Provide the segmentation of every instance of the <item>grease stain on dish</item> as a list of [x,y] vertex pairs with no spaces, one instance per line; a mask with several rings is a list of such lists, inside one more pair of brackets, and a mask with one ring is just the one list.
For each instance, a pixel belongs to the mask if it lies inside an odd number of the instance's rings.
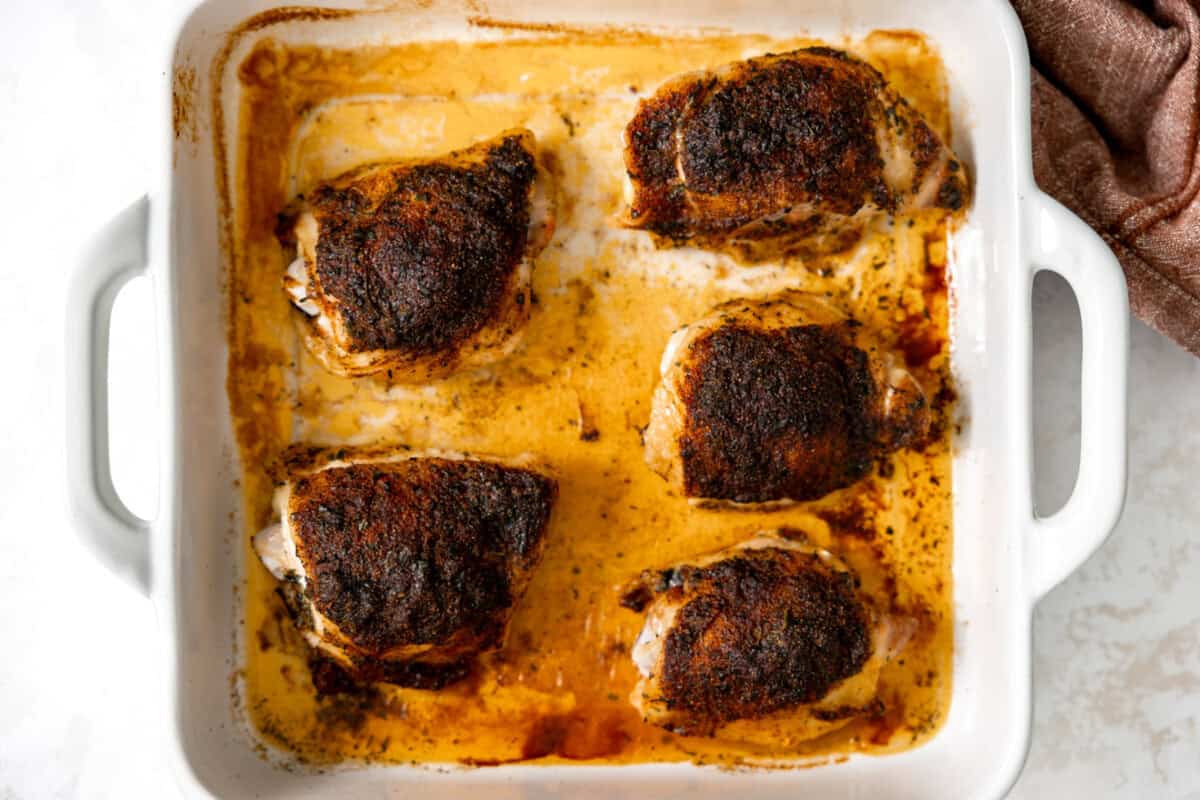
[[[920,453],[898,452],[861,483],[817,501],[775,511],[699,511],[677,496],[643,463],[642,437],[662,349],[675,328],[727,300],[798,288],[819,293],[878,331],[884,343],[908,354],[910,368],[951,403],[945,270],[947,219],[927,212],[885,226],[849,253],[782,265],[741,266],[720,253],[656,249],[647,236],[615,225],[622,201],[622,130],[640,99],[671,75],[812,42],[726,35],[658,39],[643,33],[570,31],[549,36],[524,35],[497,42],[428,42],[340,51],[261,40],[239,68],[242,96],[236,156],[231,286],[229,395],[241,452],[246,549],[244,698],[247,715],[266,740],[313,764],[359,759],[399,763],[621,763],[691,761],[728,766],[797,763],[906,749],[929,739],[946,718],[951,693],[952,631],[950,433]],[[309,679],[305,646],[284,617],[272,578],[250,551],[250,536],[269,522],[273,486],[264,469],[292,442],[399,443],[507,456],[532,451],[554,466],[562,487],[543,561],[514,617],[507,647],[486,657],[471,679],[435,693],[380,685],[361,694],[317,698]],[[288,256],[274,238],[276,214],[291,198],[356,165],[385,158],[435,156],[518,125],[534,130],[560,187],[557,234],[535,265],[533,314],[520,349],[503,364],[424,385],[402,385],[382,376],[353,379],[328,374],[306,351],[280,282]],[[628,654],[643,619],[619,607],[618,588],[642,570],[729,546],[761,528],[801,529],[815,544],[835,550],[862,576],[865,591],[921,621],[916,640],[880,677],[885,711],[786,753],[674,734],[644,722],[627,700],[638,676]],[[944,74],[936,53],[915,33],[877,33],[847,47],[876,66],[948,141],[949,121]]]

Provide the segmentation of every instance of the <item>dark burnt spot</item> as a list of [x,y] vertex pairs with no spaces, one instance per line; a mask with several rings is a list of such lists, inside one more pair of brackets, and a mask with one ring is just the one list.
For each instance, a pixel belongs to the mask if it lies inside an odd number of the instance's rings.
[[631,740],[620,716],[612,713],[589,713],[579,710],[566,714],[547,715],[536,720],[527,736],[522,748],[522,760],[535,759],[553,755],[572,760],[583,760],[610,757],[620,753]]
[[311,678],[318,697],[341,695],[353,695],[368,696],[378,691],[372,687],[377,683],[387,683],[408,688],[437,690],[466,678],[471,672],[473,664],[468,658],[444,663],[400,662],[371,659],[361,659],[351,670],[321,655],[313,654],[309,660]]
[[290,251],[296,247],[295,224],[303,206],[303,197],[299,197],[276,215],[276,224],[273,232],[279,242]]
[[387,683],[403,687],[430,690],[437,690],[453,683],[457,683],[471,675],[475,663],[469,658],[462,658],[443,663],[432,663],[403,661],[365,660],[356,665],[356,674],[359,680],[370,683]]
[[897,346],[904,355],[905,362],[908,367],[922,367],[943,351],[944,339],[941,333],[921,316],[910,315],[901,322],[898,328]]
[[625,608],[639,613],[643,611],[653,598],[653,592],[651,588],[643,583],[637,583],[637,584],[623,592],[619,599],[619,604]]
[[356,694],[371,690],[367,687],[355,681],[351,675],[337,663],[314,653],[310,657],[308,663],[311,679],[318,698],[335,695]]
[[957,402],[958,396],[952,385],[947,379],[935,394],[931,404],[932,408],[936,410],[939,414],[944,414]]
[[310,196],[309,207],[318,220],[317,273],[323,292],[336,301],[347,329],[350,351],[399,350],[416,355],[432,355],[463,341],[481,329],[501,303],[524,252],[529,221],[528,192],[537,175],[534,157],[518,134],[488,145],[484,158],[471,163],[430,162],[399,168],[383,165],[362,170],[356,177],[321,186]]
[[913,186],[915,191],[923,184],[925,177],[934,163],[940,159],[942,150],[942,142],[923,120],[919,120],[912,128],[911,136],[914,173]]
[[[355,735],[361,733],[370,719],[382,717],[386,701],[376,688],[337,684],[329,687],[334,691],[318,694],[319,702],[316,709],[315,718],[321,728],[330,732],[343,735],[348,734]],[[315,667],[313,671],[315,677],[320,671],[321,667]]]
[[309,593],[317,609],[335,623],[367,659],[382,657],[392,647],[426,644],[444,647],[438,660],[452,661],[458,653],[469,654],[495,646],[502,638],[508,611],[515,601],[514,584],[536,561],[556,490],[553,480],[531,471],[482,462],[428,458],[325,469],[294,483],[289,516],[309,578]]
[[883,714],[885,707],[881,699],[876,698],[864,707],[854,706],[842,706],[830,709],[817,709],[813,711],[813,716],[819,720],[829,722],[859,717],[874,719]]
[[[879,746],[884,746],[888,744],[896,733],[906,727],[905,707],[903,703],[894,701],[887,703],[880,699],[867,709],[867,722],[862,729],[864,739],[874,745]],[[919,723],[912,729],[915,734],[923,725]]]
[[812,500],[865,477],[877,455],[879,422],[877,389],[869,370],[867,355],[849,341],[848,323],[832,326],[806,325],[767,331],[726,324],[695,340],[690,347],[691,368],[680,390],[687,412],[680,441],[685,493],[690,496],[747,502],[761,502],[780,499]]
[[878,208],[889,212],[894,210],[897,204],[894,196],[883,179],[879,178],[875,182],[874,186],[871,190],[871,200]]
[[852,60],[850,56],[846,51],[824,46],[812,46],[801,51],[814,55],[818,55],[835,59],[840,61],[847,62]]
[[959,174],[953,174],[944,180],[938,191],[937,201],[938,206],[952,211],[956,211],[962,208],[965,202],[966,188],[963,180]]
[[688,578],[688,599],[680,608],[664,645],[661,691],[668,706],[693,718],[698,725],[761,717],[782,709],[818,701],[840,682],[858,673],[871,655],[869,614],[858,597],[854,576],[827,568],[815,554],[766,549],[750,551],[692,571]]
[[861,499],[855,499],[843,505],[832,508],[818,510],[816,514],[829,525],[832,533],[839,536],[847,536],[869,542],[875,538],[875,522],[873,513],[864,506]]

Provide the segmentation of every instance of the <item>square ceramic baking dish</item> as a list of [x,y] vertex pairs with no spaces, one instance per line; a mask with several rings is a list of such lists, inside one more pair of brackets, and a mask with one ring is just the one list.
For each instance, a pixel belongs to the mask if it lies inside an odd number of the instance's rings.
[[[367,13],[345,16],[310,14],[281,19],[264,0],[209,0],[183,14],[171,64],[174,132],[164,123],[163,183],[102,229],[73,283],[68,316],[70,475],[72,500],[83,538],[104,561],[154,598],[165,639],[169,752],[186,795],[231,797],[388,796],[457,797],[472,789],[489,798],[547,796],[561,791],[594,798],[694,796],[933,798],[998,797],[1015,781],[1027,750],[1031,714],[1031,614],[1034,602],[1093,552],[1115,524],[1124,497],[1127,304],[1122,270],[1093,231],[1035,188],[1030,169],[1029,62],[1019,23],[1005,0],[769,0],[670,2],[651,0],[501,0],[455,4],[362,0]],[[457,768],[351,766],[322,772],[282,769],[280,757],[264,758],[231,701],[231,679],[238,667],[241,563],[238,469],[226,395],[223,199],[216,143],[236,141],[237,63],[259,36],[339,46],[480,35],[470,18],[482,14],[502,20],[638,26],[689,31],[702,27],[841,40],[883,28],[915,29],[929,36],[941,51],[949,74],[957,152],[970,164],[977,183],[968,222],[953,241],[953,361],[966,423],[957,441],[954,468],[954,559],[956,636],[951,713],[942,730],[924,746],[894,756],[857,756],[811,769],[726,771],[689,765]],[[108,319],[114,297],[126,279],[146,272],[155,286],[161,359],[161,493],[157,520],[140,520],[124,508],[113,489],[108,463],[106,375]],[[1051,518],[1035,519],[1031,496],[1031,282],[1039,269],[1056,270],[1070,282],[1079,298],[1083,328],[1081,464],[1076,489],[1065,507]]]

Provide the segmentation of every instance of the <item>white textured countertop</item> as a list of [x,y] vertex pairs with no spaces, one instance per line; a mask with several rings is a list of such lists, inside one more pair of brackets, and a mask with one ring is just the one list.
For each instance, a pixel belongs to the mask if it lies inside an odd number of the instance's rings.
[[[79,547],[67,520],[64,489],[62,312],[66,278],[86,233],[140,194],[150,182],[162,129],[156,106],[165,80],[161,58],[170,37],[171,4],[154,0],[41,0],[0,3],[0,295],[6,300],[0,326],[7,348],[5,389],[0,396],[0,636],[0,800],[49,797],[164,798],[175,795],[163,758],[154,619],[149,604],[112,578]],[[1035,732],[1028,764],[1013,797],[1200,797],[1200,362],[1135,321],[1132,335],[1130,485],[1125,517],[1104,550],[1039,605],[1035,628]],[[1078,437],[1078,335],[1073,298],[1058,279],[1044,278],[1037,285],[1038,495],[1044,513],[1053,510],[1070,492]],[[120,442],[114,462],[134,510],[151,513],[154,447],[140,422],[153,413],[147,287],[135,285],[120,301],[113,333],[114,428]]]

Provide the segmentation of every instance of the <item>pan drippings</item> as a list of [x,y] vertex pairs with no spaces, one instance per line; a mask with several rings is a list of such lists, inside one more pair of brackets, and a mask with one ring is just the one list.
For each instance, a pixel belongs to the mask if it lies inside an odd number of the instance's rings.
[[[645,35],[515,32],[498,41],[422,43],[341,51],[261,41],[238,69],[243,92],[236,159],[234,250],[229,286],[230,400],[240,447],[246,554],[242,697],[246,714],[266,740],[316,764],[361,757],[385,762],[495,764],[515,761],[620,763],[676,761],[731,764],[905,749],[930,738],[948,715],[952,679],[951,427],[947,425],[923,451],[899,450],[871,466],[865,479],[816,501],[773,510],[700,509],[676,493],[645,463],[643,438],[664,347],[675,328],[734,298],[762,298],[786,289],[815,293],[873,330],[948,412],[953,400],[949,371],[946,217],[938,210],[882,222],[868,239],[846,252],[754,266],[740,265],[728,255],[685,248],[658,248],[648,234],[617,224],[625,205],[621,134],[639,102],[667,77],[767,52],[783,52],[812,42],[747,36],[659,39]],[[273,579],[250,549],[251,536],[271,521],[272,482],[266,468],[296,441],[353,445],[400,444],[506,457],[533,452],[552,469],[560,487],[541,562],[513,616],[505,649],[484,656],[470,677],[436,692],[390,686],[317,698],[310,676],[307,647],[292,625]],[[404,384],[386,374],[355,378],[332,375],[309,353],[281,280],[291,258],[275,237],[278,212],[318,184],[361,164],[392,158],[431,158],[513,128],[529,128],[558,187],[556,233],[535,263],[530,314],[521,344],[506,361],[423,384]],[[620,606],[620,589],[646,569],[729,547],[764,529],[799,530],[814,545],[834,550],[862,578],[861,590],[882,607],[918,621],[903,655],[882,667],[879,712],[805,745],[799,753],[678,735],[644,722],[628,699],[639,679],[629,655],[643,619]],[[941,60],[914,34],[878,33],[846,46],[878,68],[948,142],[949,115]]]

